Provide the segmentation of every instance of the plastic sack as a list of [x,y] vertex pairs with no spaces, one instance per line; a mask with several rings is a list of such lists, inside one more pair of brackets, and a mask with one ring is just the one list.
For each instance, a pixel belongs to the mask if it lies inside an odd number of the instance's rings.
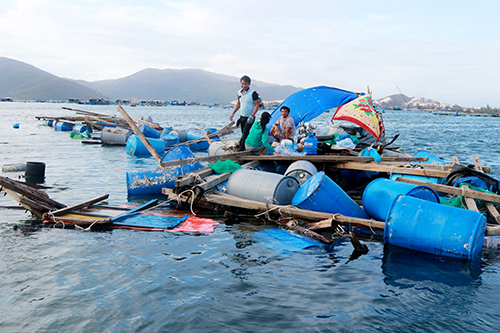
[[379,163],[381,162],[381,157],[377,151],[377,150],[371,147],[367,147],[360,151],[359,156],[366,156],[373,157],[376,162]]
[[294,151],[292,145],[292,149],[283,148],[281,145],[282,144],[280,144],[275,147],[275,152],[276,152],[281,155],[286,156],[294,156],[305,155],[305,152],[302,152]]
[[341,149],[347,149],[351,150],[355,148],[356,146],[353,141],[350,137],[346,137],[345,139],[339,140],[336,143],[336,148]]
[[221,174],[229,172],[231,173],[240,168],[241,168],[241,165],[233,161],[228,159],[229,160],[219,160],[215,163],[211,164],[209,164],[209,167],[217,174]]

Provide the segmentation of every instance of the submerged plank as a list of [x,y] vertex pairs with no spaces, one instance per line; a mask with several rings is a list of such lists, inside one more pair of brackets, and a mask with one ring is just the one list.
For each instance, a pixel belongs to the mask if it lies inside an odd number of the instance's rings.
[[[311,221],[318,220],[325,220],[333,218],[337,222],[341,224],[370,229],[380,231],[384,230],[385,223],[380,221],[365,219],[348,217],[340,214],[333,214],[313,211],[301,209],[294,206],[287,206],[271,204],[244,199],[218,192],[212,193],[205,193],[201,200],[212,204],[228,206],[260,211],[268,211],[272,214],[279,214],[283,216],[288,216],[295,217]],[[178,198],[178,195],[173,193],[171,189],[164,188],[161,192],[165,195],[168,195],[170,199],[174,200]]]

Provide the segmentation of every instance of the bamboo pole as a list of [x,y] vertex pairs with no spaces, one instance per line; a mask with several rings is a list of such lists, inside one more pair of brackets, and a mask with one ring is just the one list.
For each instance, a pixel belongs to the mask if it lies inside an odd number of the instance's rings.
[[152,155],[157,161],[161,166],[161,158],[154,148],[152,146],[147,139],[124,109],[120,106],[117,107],[117,108],[134,132]]

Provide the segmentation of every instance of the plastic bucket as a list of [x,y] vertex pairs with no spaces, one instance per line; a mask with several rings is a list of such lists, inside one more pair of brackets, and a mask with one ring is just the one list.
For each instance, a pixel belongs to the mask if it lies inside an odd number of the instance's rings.
[[420,186],[391,180],[383,178],[379,178],[374,180],[367,185],[363,193],[362,200],[364,210],[371,217],[380,221],[386,221],[387,215],[391,208],[395,198],[400,195],[412,196],[420,199],[438,203],[440,202],[437,192],[428,186]]
[[74,125],[70,123],[61,121],[57,121],[55,125],[55,130],[58,131],[70,131],[72,130]]
[[[188,159],[193,159],[196,157],[186,145],[180,145],[174,147],[166,152],[162,157],[161,162]],[[203,167],[202,163],[196,162],[197,163],[186,164],[178,166],[182,171],[182,174],[191,172],[199,169]]]
[[129,130],[120,128],[110,127],[104,127],[102,130],[100,139],[101,139],[102,144],[107,145],[126,145],[128,140],[133,133]]
[[300,208],[314,211],[331,213],[334,214],[339,213],[346,216],[361,218],[369,218],[368,216],[358,204],[343,191],[344,190],[332,180],[322,171],[320,171],[307,180],[297,192],[292,201],[292,205],[296,206]]
[[[139,138],[139,137],[135,135],[131,135],[129,139],[127,140],[126,149],[129,154],[137,156],[138,155],[152,155],[149,151]],[[164,153],[165,149],[165,144],[163,140],[159,139],[147,138],[148,141],[155,150],[156,152],[160,153]]]
[[227,194],[233,195],[242,198],[262,202],[283,205],[289,205],[292,199],[299,188],[298,182],[295,178],[274,173],[240,168],[233,172],[227,183]]
[[208,149],[208,155],[211,156],[222,155],[236,152],[236,144],[240,141],[238,140],[226,140],[224,141],[213,141],[210,145]]
[[165,146],[168,147],[179,143],[179,137],[177,134],[169,133],[170,134],[165,134],[162,136],[162,140],[165,142]]
[[25,177],[27,180],[42,181],[45,179],[45,163],[41,162],[26,162],[25,173]]
[[285,172],[285,176],[290,176],[296,178],[300,186],[301,186],[311,177],[318,172],[318,171],[314,164],[308,161],[304,160],[299,160],[294,162],[287,168]]
[[154,170],[141,170],[129,172],[126,172],[127,192],[129,195],[152,194],[162,194],[162,188],[174,188],[175,182],[179,176],[183,174],[183,170],[179,167],[169,167],[169,168]]
[[471,259],[480,252],[483,244],[486,227],[486,215],[478,212],[444,205],[409,196],[400,195],[394,201],[388,215],[384,231],[384,238],[385,242],[402,247],[423,252],[446,256]]
[[84,133],[86,131],[92,132],[92,129],[89,127],[84,125],[78,124],[76,125],[74,125],[72,131],[76,133]]
[[152,127],[142,122],[139,122],[137,126],[146,137],[155,139],[159,139],[160,137],[160,133]]

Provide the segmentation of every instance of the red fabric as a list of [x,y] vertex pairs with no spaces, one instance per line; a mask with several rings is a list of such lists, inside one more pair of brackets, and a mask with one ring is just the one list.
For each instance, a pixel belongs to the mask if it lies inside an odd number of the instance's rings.
[[220,223],[208,218],[202,218],[191,216],[185,221],[180,225],[165,231],[176,232],[199,232],[214,233],[216,226],[220,224]]

